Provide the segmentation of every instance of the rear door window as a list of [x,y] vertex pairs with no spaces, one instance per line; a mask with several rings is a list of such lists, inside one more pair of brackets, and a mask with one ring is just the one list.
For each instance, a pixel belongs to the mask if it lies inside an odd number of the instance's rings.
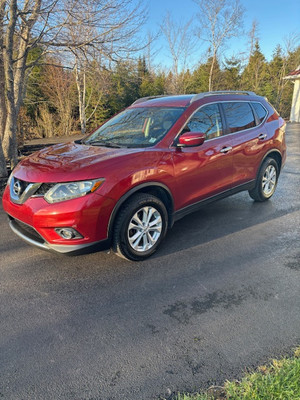
[[226,102],[222,104],[226,118],[229,130],[229,133],[233,133],[252,128],[256,126],[255,119],[251,108],[249,103],[245,102]]

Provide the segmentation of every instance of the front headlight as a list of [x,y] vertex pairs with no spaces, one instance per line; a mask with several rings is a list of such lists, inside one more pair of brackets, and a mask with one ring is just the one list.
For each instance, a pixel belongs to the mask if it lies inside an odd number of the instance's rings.
[[56,184],[44,195],[44,199],[49,203],[54,203],[72,199],[84,196],[98,189],[104,181],[103,177],[102,179],[82,181],[75,182],[61,183]]

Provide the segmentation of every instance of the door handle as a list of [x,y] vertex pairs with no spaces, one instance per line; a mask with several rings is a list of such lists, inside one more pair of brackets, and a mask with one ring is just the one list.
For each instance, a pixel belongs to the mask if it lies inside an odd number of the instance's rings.
[[265,134],[261,133],[258,137],[259,140],[263,140],[266,139],[267,135],[268,134]]
[[232,147],[230,146],[226,147],[224,147],[219,151],[222,153],[226,153],[232,150]]

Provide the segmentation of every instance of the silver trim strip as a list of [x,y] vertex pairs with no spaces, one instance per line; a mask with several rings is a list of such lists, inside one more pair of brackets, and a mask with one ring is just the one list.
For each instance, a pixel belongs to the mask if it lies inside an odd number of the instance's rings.
[[86,243],[88,244],[72,245],[54,245],[47,243],[48,249],[51,250],[61,253],[67,253],[72,252],[83,249],[84,248],[89,247],[96,244],[100,242],[101,241],[96,241],[98,242]]
[[204,92],[197,94],[191,99],[190,104],[198,100],[208,96],[221,95],[227,95],[229,94],[234,95],[234,94],[238,95],[242,95],[257,96],[257,95],[255,92],[249,91],[229,90],[225,90],[221,91],[218,91]]
[[84,248],[94,245],[100,242],[94,242],[86,244],[74,245],[52,245],[45,241],[44,243],[40,243],[28,237],[22,233],[13,225],[13,221],[9,221],[10,228],[11,228],[13,232],[23,240],[28,243],[28,244],[33,245],[44,250],[52,250],[61,253],[67,253],[83,249]]
[[166,97],[170,97],[173,95],[158,95],[156,96],[148,96],[140,98],[135,101],[131,104],[131,106],[144,102],[154,99]]

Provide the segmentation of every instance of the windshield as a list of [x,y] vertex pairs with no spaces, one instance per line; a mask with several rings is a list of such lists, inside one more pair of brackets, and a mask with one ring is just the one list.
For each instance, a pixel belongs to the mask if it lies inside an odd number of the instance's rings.
[[112,147],[146,147],[154,145],[163,138],[185,109],[183,108],[165,107],[148,107],[146,108],[134,108],[126,110],[112,118],[99,128],[90,136],[84,142],[85,144]]

